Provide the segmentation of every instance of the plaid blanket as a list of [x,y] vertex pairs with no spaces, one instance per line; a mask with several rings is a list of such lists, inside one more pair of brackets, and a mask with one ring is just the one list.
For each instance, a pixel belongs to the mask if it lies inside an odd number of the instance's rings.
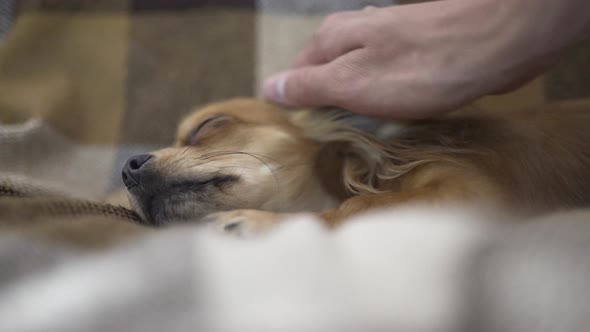
[[[393,4],[389,0],[52,0],[0,0],[0,225],[33,220],[79,220],[98,217],[103,222],[134,222],[138,217],[126,209],[96,203],[122,187],[119,170],[129,156],[170,145],[178,120],[195,106],[230,97],[258,95],[261,82],[268,75],[285,67],[326,14],[337,11],[363,8],[367,5],[383,6]],[[486,98],[476,102],[484,107],[499,109],[542,104],[551,101],[590,97],[590,42],[569,51],[550,72],[514,93]],[[18,257],[36,266],[71,260],[71,254],[62,255],[62,247],[50,246],[48,250]],[[26,241],[7,242],[3,235],[0,241],[0,265],[12,267],[20,248],[26,247]],[[15,269],[15,276],[26,276],[31,270]],[[0,278],[0,286],[11,285],[12,279]]]

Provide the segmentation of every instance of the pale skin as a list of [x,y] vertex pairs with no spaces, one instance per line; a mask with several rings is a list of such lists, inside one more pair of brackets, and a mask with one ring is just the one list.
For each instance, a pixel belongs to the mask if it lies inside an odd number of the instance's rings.
[[304,107],[337,106],[357,113],[394,119],[422,118],[437,115],[454,110],[483,96],[510,91],[517,88],[540,74],[556,60],[563,49],[576,44],[590,35],[590,2],[586,0],[443,0],[410,5],[379,8],[369,7],[363,10],[335,13],[326,18],[297,56],[290,68],[269,78],[264,85],[263,94],[268,99],[287,106]]

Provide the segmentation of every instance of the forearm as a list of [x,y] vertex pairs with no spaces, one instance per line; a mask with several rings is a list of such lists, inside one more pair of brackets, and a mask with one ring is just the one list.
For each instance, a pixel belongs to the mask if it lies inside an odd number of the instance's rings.
[[590,1],[583,0],[450,0],[439,2],[441,8],[433,8],[436,16],[432,21],[439,30],[463,28],[460,32],[464,35],[474,33],[488,33],[491,39],[493,33],[504,38],[508,41],[526,38],[529,43],[530,51],[542,55],[569,46],[590,36]]
[[[506,2],[506,10],[502,13],[505,26],[500,28],[499,48],[490,54],[499,54],[494,60],[498,68],[505,70],[499,72],[498,81],[507,83],[499,85],[506,89],[493,92],[506,92],[542,72],[559,59],[559,55],[564,49],[572,46],[590,36],[590,2],[586,0],[506,0],[502,1],[492,0],[482,0],[495,3]],[[521,78],[511,83],[507,82],[510,77]]]
[[[590,35],[590,1],[580,0],[450,0],[437,2],[437,8],[425,9],[434,3],[417,4],[415,10],[423,12],[432,12],[432,17],[427,17],[430,35],[424,38],[426,44],[433,44],[432,48],[444,49],[440,44],[450,45],[447,57],[439,52],[430,53],[440,58],[430,60],[448,68],[447,73],[456,77],[446,77],[458,82],[465,81],[463,93],[476,95],[484,91],[491,93],[509,90],[511,85],[519,86],[519,81],[525,81],[540,72],[555,60],[557,54],[565,48],[583,40]],[[459,58],[453,49],[462,51]]]
[[505,0],[512,6],[514,11],[521,14],[523,19],[520,27],[520,33],[525,33],[530,38],[531,48],[536,49],[540,53],[548,53],[571,45],[582,40],[590,35],[590,2],[586,0]]

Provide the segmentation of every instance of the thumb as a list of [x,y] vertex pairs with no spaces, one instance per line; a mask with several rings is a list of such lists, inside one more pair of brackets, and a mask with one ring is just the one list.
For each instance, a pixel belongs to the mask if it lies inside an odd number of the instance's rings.
[[331,106],[333,100],[334,92],[333,81],[330,77],[329,72],[329,65],[319,65],[321,66],[304,67],[281,72],[272,76],[265,81],[263,88],[263,93],[264,97],[274,102],[288,106],[295,107],[306,107]]

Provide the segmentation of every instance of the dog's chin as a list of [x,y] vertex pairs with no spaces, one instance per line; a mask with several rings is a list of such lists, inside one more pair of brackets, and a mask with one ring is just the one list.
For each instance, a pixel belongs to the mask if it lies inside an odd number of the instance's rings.
[[223,196],[218,196],[221,187],[229,185],[238,179],[230,176],[216,177],[206,181],[183,181],[170,184],[162,181],[154,175],[149,182],[128,189],[129,200],[133,209],[139,214],[145,224],[155,226],[160,226],[173,223],[199,222],[202,218],[211,213],[229,209],[217,201],[223,201]]
[[209,204],[190,199],[187,194],[179,195],[169,195],[165,197],[152,197],[149,199],[142,198],[135,194],[129,193],[129,200],[133,209],[139,214],[144,224],[154,226],[163,226],[172,223],[184,223],[191,222],[198,223],[202,218],[211,213],[219,211]]

